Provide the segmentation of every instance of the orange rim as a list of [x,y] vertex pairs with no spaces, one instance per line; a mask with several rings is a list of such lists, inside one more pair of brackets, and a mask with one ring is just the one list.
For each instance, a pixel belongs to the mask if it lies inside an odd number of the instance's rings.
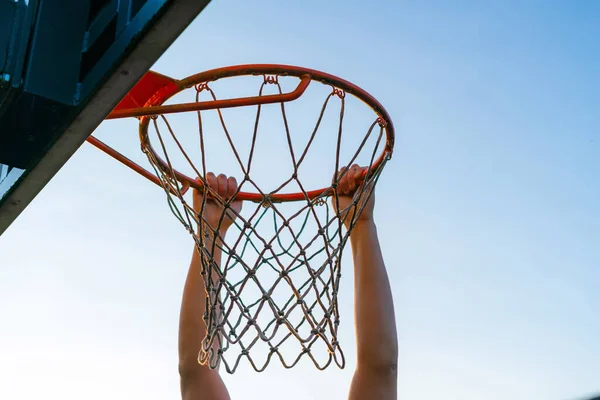
[[[140,117],[139,133],[142,145],[150,151],[164,171],[170,170],[167,163],[157,154],[149,140],[148,127],[152,118],[158,115],[164,114],[248,106],[263,104],[282,103],[293,101],[302,95],[312,80],[326,84],[350,94],[361,100],[377,114],[379,125],[385,129],[386,141],[384,148],[368,171],[376,171],[381,164],[392,156],[395,137],[393,123],[388,113],[378,100],[361,88],[339,77],[316,70],[288,65],[266,64],[249,64],[219,68],[199,73],[181,80],[173,79],[157,90],[141,108],[115,109],[106,119],[133,117]],[[184,90],[224,78],[249,75],[280,76],[294,76],[300,78],[299,86],[292,92],[281,95],[270,95],[171,105],[162,105],[170,98]],[[270,201],[281,202],[304,200],[308,197],[311,200],[327,194],[332,188],[327,187],[306,192],[282,193],[268,194]],[[186,190],[191,187],[201,191],[204,185],[198,180],[174,170],[174,175]],[[265,196],[259,193],[239,192],[235,199],[257,202],[265,202]],[[115,150],[114,154],[109,154],[121,162],[130,161]],[[149,178],[147,172],[146,177],[157,184],[156,180]],[[138,168],[133,168],[138,172]]]

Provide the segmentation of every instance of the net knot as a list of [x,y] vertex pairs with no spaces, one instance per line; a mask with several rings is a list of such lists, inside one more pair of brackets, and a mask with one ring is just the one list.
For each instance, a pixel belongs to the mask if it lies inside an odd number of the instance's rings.
[[266,194],[263,197],[263,201],[261,202],[261,206],[265,208],[271,208],[273,204],[270,195]]

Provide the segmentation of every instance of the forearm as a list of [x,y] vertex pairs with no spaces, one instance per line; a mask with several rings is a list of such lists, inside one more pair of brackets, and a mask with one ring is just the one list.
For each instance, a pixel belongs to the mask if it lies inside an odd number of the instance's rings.
[[357,356],[359,365],[366,365],[378,368],[395,368],[398,357],[398,344],[392,293],[381,251],[379,244],[375,223],[371,220],[359,220],[353,230],[350,238],[354,262],[355,278],[355,314],[357,341]]
[[[202,341],[206,334],[206,325],[203,319],[206,309],[206,290],[202,275],[202,261],[198,250],[194,247],[192,258],[184,288],[180,316],[178,345],[180,370],[187,370],[199,367],[197,359],[201,348]],[[216,265],[220,265],[221,257],[221,250],[215,245],[214,260]],[[206,245],[210,250],[213,242],[209,239]],[[213,278],[217,274],[213,272]]]

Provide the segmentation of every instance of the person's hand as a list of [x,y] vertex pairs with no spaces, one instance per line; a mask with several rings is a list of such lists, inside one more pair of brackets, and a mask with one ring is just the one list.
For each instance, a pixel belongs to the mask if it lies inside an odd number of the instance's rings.
[[[242,208],[242,200],[235,200],[230,203],[230,208],[219,226],[219,222],[224,211],[223,203],[209,195],[207,197],[203,212],[204,223],[210,226],[213,232],[218,230],[222,238],[237,216],[233,211],[239,214]],[[209,172],[206,177],[208,185],[225,201],[230,199],[236,193],[238,186],[236,179],[232,177],[227,178],[224,174],[220,174],[217,178],[214,173]],[[193,205],[195,212],[199,214],[203,199],[203,194],[194,189],[193,196]]]
[[[347,171],[338,182],[339,204],[339,210],[343,213],[341,218],[347,228],[348,227],[354,212],[355,207],[350,207],[354,201],[356,193],[363,183],[364,179],[363,173],[368,169],[354,164]],[[374,192],[368,199],[369,187],[362,191],[361,197],[357,202],[358,211],[362,206],[366,202],[362,211],[356,221],[372,221],[375,198]],[[332,197],[332,201],[334,210],[338,211],[335,197]],[[338,178],[348,168],[344,167],[338,173]]]

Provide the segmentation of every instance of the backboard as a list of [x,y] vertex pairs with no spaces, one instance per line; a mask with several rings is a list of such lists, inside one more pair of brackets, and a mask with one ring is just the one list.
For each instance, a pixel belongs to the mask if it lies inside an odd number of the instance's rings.
[[4,232],[110,112],[179,35],[208,4],[211,0],[0,0],[0,235]]

